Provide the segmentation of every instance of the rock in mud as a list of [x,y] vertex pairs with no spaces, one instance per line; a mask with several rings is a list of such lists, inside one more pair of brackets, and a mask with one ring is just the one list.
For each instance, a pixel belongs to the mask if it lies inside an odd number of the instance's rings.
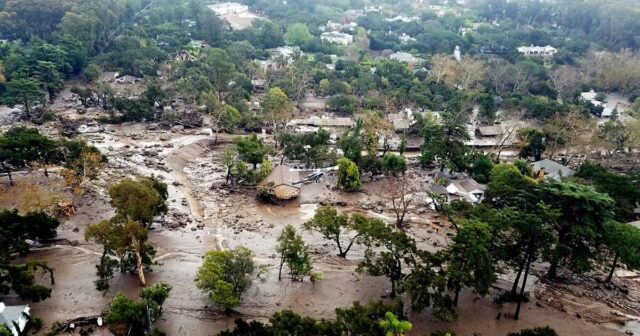
[[184,126],[180,125],[176,125],[171,128],[171,130],[172,132],[177,133],[184,131]]

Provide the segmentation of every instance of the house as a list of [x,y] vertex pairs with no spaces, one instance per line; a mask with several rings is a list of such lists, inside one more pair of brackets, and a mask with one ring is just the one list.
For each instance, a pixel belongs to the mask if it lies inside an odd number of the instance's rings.
[[273,169],[273,171],[264,179],[258,184],[258,189],[263,192],[279,200],[289,200],[298,197],[300,193],[300,188],[298,185],[302,182],[298,172],[292,170],[288,165],[279,165]]
[[184,50],[178,50],[180,51],[176,52],[173,58],[176,61],[180,62],[189,60],[193,60],[194,58],[188,51]]
[[320,117],[314,116],[310,116],[309,118],[303,119],[295,119],[290,122],[290,124],[295,125],[301,125],[319,127],[341,127],[350,128],[354,126],[354,122],[353,119],[346,117],[328,117],[324,116]]
[[429,192],[437,194],[441,196],[448,196],[449,193],[447,189],[443,185],[438,183],[435,183],[429,186]]
[[330,32],[326,32],[322,33],[320,37],[322,41],[334,44],[347,45],[353,43],[353,36],[349,34],[334,31]]
[[207,45],[204,41],[200,40],[191,40],[187,46],[187,48],[193,50],[197,50],[204,49]]
[[365,13],[372,12],[380,12],[382,10],[382,6],[377,6],[373,5],[375,6],[366,6],[364,7],[364,11]]
[[411,65],[419,63],[422,60],[406,52],[397,52],[390,55],[389,54],[389,59],[395,60],[401,62],[411,64]]
[[197,25],[197,21],[189,19],[183,19],[181,23],[186,25],[187,27],[191,28],[196,26]]
[[14,336],[18,336],[23,334],[25,330],[30,319],[30,314],[29,316],[30,309],[28,305],[12,306],[7,306],[2,302],[0,302],[0,325],[5,324]]
[[564,178],[569,177],[574,175],[574,171],[565,166],[558,163],[554,161],[548,159],[544,159],[533,163],[534,164],[533,168],[535,176],[539,177],[537,179],[543,180],[548,177],[557,180]]
[[590,91],[586,92],[581,92],[581,94],[580,95],[582,100],[587,101],[597,101],[597,94],[592,88]]
[[386,18],[385,21],[390,22],[399,22],[408,23],[420,20],[420,17],[416,16],[411,17],[407,17],[399,15],[392,18]]
[[253,60],[258,63],[261,69],[265,70],[273,69],[277,69],[281,67],[289,65],[293,63],[294,58],[298,57],[302,57],[305,55],[298,46],[283,46],[279,47],[270,49],[272,55],[266,60]]
[[255,80],[251,80],[251,84],[254,90],[255,91],[260,92],[264,92],[265,90],[266,83],[265,80],[257,79],[253,79]]
[[624,107],[620,106],[616,103],[615,107],[612,108],[611,105],[597,99],[598,94],[593,90],[586,92],[581,92],[580,97],[581,101],[590,102],[594,107],[601,108],[601,112],[594,112],[592,109],[592,112],[602,118],[610,118],[614,115],[614,110],[618,110],[618,113],[624,112]]
[[326,25],[326,30],[330,32],[335,31],[347,30],[351,31],[355,31],[355,28],[359,25],[355,22],[344,23],[334,22],[330,20],[329,20]]
[[103,72],[100,77],[101,82],[102,81],[105,81],[109,83],[114,83],[119,76],[119,73],[117,72]]
[[460,27],[459,30],[459,34],[464,37],[468,34],[474,31],[472,30],[474,29],[465,27]]
[[472,178],[464,178],[462,179],[455,179],[449,180],[445,188],[449,194],[449,195],[458,197],[472,203],[479,203],[483,199],[486,186],[477,182]]
[[411,109],[407,108],[398,113],[387,114],[387,118],[392,125],[393,125],[396,132],[404,132],[409,130],[416,122]]
[[530,45],[532,46],[524,46],[517,48],[518,52],[522,53],[525,57],[543,57],[548,58],[552,57],[557,53],[557,49],[549,45],[543,47]]
[[601,114],[600,115],[601,118],[611,118],[613,115],[613,111],[615,110],[607,106],[604,106],[604,107]]
[[268,60],[254,60],[253,62],[257,63],[261,70],[262,69],[264,71],[277,68],[277,63],[270,59]]
[[479,48],[479,52],[483,54],[489,55],[493,54],[497,55],[506,54],[509,50],[510,49],[505,46],[501,45],[484,45]]
[[224,3],[214,4],[208,6],[208,8],[218,15],[237,14],[243,13],[248,11],[249,7],[245,5],[239,3],[231,2]]
[[138,80],[138,78],[129,75],[125,75],[116,79],[116,83],[121,84],[135,84]]
[[359,17],[364,16],[364,10],[351,9],[344,12],[344,16],[348,19],[353,20]]
[[501,128],[498,124],[493,126],[486,126],[477,128],[476,133],[478,135],[482,137],[497,137],[501,135],[503,133]]
[[398,40],[399,40],[401,44],[407,44],[411,42],[416,42],[417,40],[409,35],[405,33],[402,33],[399,37],[398,35]]
[[278,57],[282,57],[286,59],[291,59],[296,54],[304,55],[299,46],[281,46],[283,47],[279,47],[271,49],[272,57],[272,59]]
[[449,10],[450,9],[445,6],[439,5],[429,5],[429,9],[435,13],[437,17],[443,17]]

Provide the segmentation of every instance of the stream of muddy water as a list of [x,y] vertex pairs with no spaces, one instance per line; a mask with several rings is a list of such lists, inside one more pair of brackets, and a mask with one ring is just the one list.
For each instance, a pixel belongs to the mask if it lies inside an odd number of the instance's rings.
[[[194,278],[206,251],[245,246],[254,251],[256,262],[266,267],[267,271],[248,292],[237,311],[242,317],[263,320],[279,310],[291,309],[300,314],[317,318],[333,318],[335,308],[350,306],[354,301],[385,300],[390,286],[387,278],[362,275],[356,272],[357,262],[363,255],[363,249],[356,244],[346,259],[337,257],[335,246],[317,234],[302,230],[301,225],[313,215],[320,204],[347,204],[340,209],[369,212],[387,220],[393,215],[367,207],[366,211],[360,204],[380,204],[380,193],[374,184],[367,185],[363,193],[337,193],[331,186],[331,181],[305,185],[298,201],[282,206],[260,204],[252,192],[235,192],[212,187],[224,179],[224,169],[217,164],[222,149],[233,138],[221,135],[220,143],[214,146],[208,130],[194,130],[187,134],[162,131],[148,132],[143,124],[120,125],[99,134],[88,134],[84,137],[102,150],[110,159],[92,196],[83,200],[78,209],[78,215],[63,223],[59,229],[60,238],[78,242],[75,246],[61,245],[35,251],[29,258],[45,260],[55,269],[56,279],[51,299],[31,305],[33,315],[40,317],[49,325],[56,321],[101,314],[116,293],[121,292],[132,298],[137,296],[141,288],[134,274],[116,274],[107,293],[103,294],[95,290],[95,268],[102,248],[84,240],[84,230],[88,225],[114,216],[105,192],[107,186],[125,177],[136,175],[157,175],[169,185],[169,213],[152,226],[150,241],[157,251],[155,267],[146,276],[148,284],[164,282],[173,287],[157,325],[169,335],[213,335],[220,331],[233,327],[236,315],[222,315],[195,285]],[[503,335],[527,326],[550,325],[564,331],[561,335],[618,335],[615,330],[573,319],[530,303],[526,307],[521,321],[494,321],[498,308],[487,299],[475,300],[465,291],[460,310],[463,320],[445,325],[434,320],[428,312],[410,314],[415,326],[415,335],[427,334],[436,329],[452,329],[463,335]],[[287,224],[296,227],[310,246],[315,271],[324,273],[324,279],[318,283],[277,280],[276,238]],[[411,214],[413,223],[408,229],[422,248],[435,248],[448,242],[445,229],[433,227],[426,212]]]

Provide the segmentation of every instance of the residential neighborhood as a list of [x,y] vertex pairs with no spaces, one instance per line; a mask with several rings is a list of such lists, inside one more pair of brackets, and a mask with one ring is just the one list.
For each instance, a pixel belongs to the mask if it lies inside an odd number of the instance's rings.
[[405,1],[129,0],[0,0],[0,336],[48,335],[127,336],[191,335],[196,336],[605,336],[640,335],[640,38],[640,2],[627,0],[409,0]]

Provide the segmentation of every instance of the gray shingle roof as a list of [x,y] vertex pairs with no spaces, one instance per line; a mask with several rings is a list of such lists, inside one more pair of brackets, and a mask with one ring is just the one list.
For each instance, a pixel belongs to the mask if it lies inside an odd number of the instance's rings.
[[544,168],[545,176],[551,178],[558,180],[562,178],[569,177],[574,175],[574,171],[565,166],[558,163],[554,161],[548,159],[544,159],[534,163],[534,172],[538,172],[542,168]]
[[501,127],[496,125],[497,126],[491,126],[479,127],[478,130],[481,136],[496,136],[502,134],[502,130]]
[[0,325],[5,324],[10,327],[14,326],[12,321],[18,321],[22,315],[27,306],[21,305],[23,306],[5,306],[3,310],[0,313]]

